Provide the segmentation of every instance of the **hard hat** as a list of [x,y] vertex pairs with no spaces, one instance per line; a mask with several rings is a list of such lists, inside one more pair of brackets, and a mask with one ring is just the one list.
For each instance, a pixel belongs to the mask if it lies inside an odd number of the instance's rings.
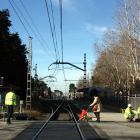
[[132,105],[130,104],[128,104],[128,107],[132,107]]

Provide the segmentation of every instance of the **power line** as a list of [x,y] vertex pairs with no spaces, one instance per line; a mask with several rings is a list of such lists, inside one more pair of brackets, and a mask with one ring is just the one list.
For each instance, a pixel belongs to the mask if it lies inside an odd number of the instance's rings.
[[54,21],[53,11],[52,6],[52,1],[50,0],[51,6],[52,15],[53,19],[53,23],[55,36],[56,42],[56,46],[58,54],[59,60],[60,62],[59,52],[57,42],[56,34]]
[[56,61],[58,61],[56,50],[55,43],[54,42],[54,38],[52,28],[50,19],[49,12],[48,8],[47,1],[45,0],[46,4],[47,11],[49,20],[50,27],[52,36],[54,46],[56,57]]
[[36,26],[28,12],[23,3],[22,0],[20,0],[21,3],[29,17],[37,31],[40,36],[46,45],[47,47],[54,57],[55,57],[53,53],[52,53],[50,49],[44,40]]
[[[62,57],[62,61],[63,63],[63,41],[62,28],[62,0],[59,0],[60,8],[60,22],[61,36],[61,45]],[[64,65],[62,63],[63,68],[63,73],[65,81],[66,79],[64,68]],[[66,80],[65,82],[65,91],[66,89]]]
[[[12,0],[14,4],[17,8],[20,13],[28,25],[33,32],[36,37],[46,52],[52,61],[54,62],[54,60],[52,60],[52,59],[48,53],[45,48],[42,44],[38,37],[37,36],[34,31],[29,24],[26,19],[21,12],[13,0]],[[16,13],[17,13],[13,6],[12,6]],[[10,0],[9,2],[11,3]],[[18,17],[19,17],[19,16],[18,15]]]
[[62,29],[62,0],[59,0],[60,8],[60,23],[61,35],[61,45],[62,57],[62,63],[63,61],[63,42]]
[[[15,30],[12,25],[11,27],[16,34],[16,32]],[[21,39],[19,40],[21,40],[23,44],[25,44],[23,40]]]
[[30,35],[28,31],[23,23],[20,18],[13,6],[11,2],[10,1],[10,0],[9,1],[9,2],[14,10],[15,12],[22,24],[29,36],[30,38]]

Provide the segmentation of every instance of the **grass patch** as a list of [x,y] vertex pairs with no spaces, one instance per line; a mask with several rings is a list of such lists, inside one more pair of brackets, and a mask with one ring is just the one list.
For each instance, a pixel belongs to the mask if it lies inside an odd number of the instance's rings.
[[42,113],[40,111],[36,110],[28,110],[24,109],[23,108],[22,113],[27,113],[27,117],[30,118],[39,119],[42,115]]

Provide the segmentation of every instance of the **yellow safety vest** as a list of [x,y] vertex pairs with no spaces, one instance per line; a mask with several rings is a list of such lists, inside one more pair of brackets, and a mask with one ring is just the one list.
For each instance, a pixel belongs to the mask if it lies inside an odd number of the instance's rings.
[[16,97],[15,93],[14,93],[10,91],[10,92],[7,93],[5,99],[5,105],[12,105],[16,106]]
[[128,107],[129,108],[126,108],[124,116],[126,118],[130,116],[134,116],[134,112]]
[[137,110],[138,116],[139,120],[140,118],[140,106]]

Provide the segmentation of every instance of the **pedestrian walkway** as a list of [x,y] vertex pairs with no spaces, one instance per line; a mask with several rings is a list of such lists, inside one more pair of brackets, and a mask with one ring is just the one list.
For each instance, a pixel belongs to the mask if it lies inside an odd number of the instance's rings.
[[[111,122],[114,121],[112,122],[117,122],[121,123],[126,122],[126,120],[124,116],[124,114],[116,112],[106,109],[104,109],[104,107],[102,112],[100,112],[100,117],[101,121],[107,121],[107,120]],[[92,107],[90,107],[87,112],[87,115],[92,118],[93,118],[93,121],[96,120],[95,116],[92,110]],[[78,108],[82,110],[83,105],[84,103],[80,101],[75,101],[74,103]],[[136,124],[140,125],[140,123],[133,123]]]
[[[122,139],[132,140],[136,139],[139,140],[140,138],[140,122],[136,123],[137,122],[126,122],[125,117],[124,119],[124,114],[115,112],[107,109],[103,109],[103,110],[100,114],[100,122],[98,123],[95,122],[96,118],[93,112],[92,111],[92,106],[88,111],[88,116],[92,117],[92,121],[89,121],[89,123],[99,135],[101,138],[108,139],[114,139],[118,140],[119,139],[124,140]],[[84,103],[79,102],[75,102],[75,105],[82,110],[82,107]]]
[[[126,140],[140,139],[140,121],[139,123],[133,122],[126,122],[125,117],[124,119],[124,114],[115,112],[105,109],[100,113],[100,118],[101,122],[100,123],[96,123],[95,121],[96,119],[94,114],[91,109],[93,108],[91,107],[88,111],[88,115],[93,118],[93,120],[88,122],[90,125],[97,133],[101,138],[108,139],[128,139]],[[0,119],[0,140],[10,140],[14,138],[24,130],[36,121],[22,120],[11,120],[12,124],[11,125],[7,125],[6,122],[3,121],[3,119]],[[84,103],[79,102],[75,102],[75,105],[81,109],[81,111]],[[79,123],[79,125],[83,125],[85,124]],[[88,130],[86,134],[89,135],[88,132],[89,132]],[[82,128],[85,129],[85,128],[86,127]]]
[[14,138],[15,137],[29,126],[33,123],[34,123],[34,121],[20,120],[11,120],[11,123],[13,124],[7,125],[2,118],[1,120],[0,118],[0,140],[10,140]]

